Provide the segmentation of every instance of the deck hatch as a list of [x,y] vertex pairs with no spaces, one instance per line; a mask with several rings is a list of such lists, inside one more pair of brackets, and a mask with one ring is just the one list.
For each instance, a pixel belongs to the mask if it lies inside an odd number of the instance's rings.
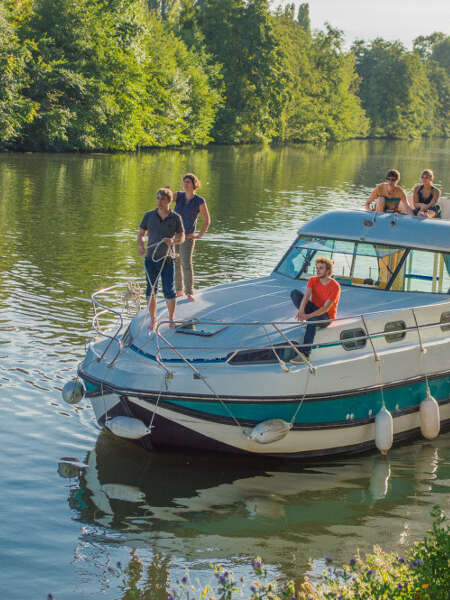
[[210,337],[222,331],[227,328],[227,325],[220,323],[207,323],[201,322],[197,319],[191,319],[182,323],[175,328],[176,333],[181,333],[190,335],[194,335],[202,337]]

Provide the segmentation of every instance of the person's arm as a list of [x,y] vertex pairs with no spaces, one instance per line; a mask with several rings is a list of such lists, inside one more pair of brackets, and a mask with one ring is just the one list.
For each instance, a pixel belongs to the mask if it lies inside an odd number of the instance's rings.
[[328,312],[328,310],[333,303],[334,300],[330,299],[327,299],[322,307],[318,308],[317,310],[312,312],[305,315],[305,319],[307,320],[311,318],[312,317],[319,316]]
[[413,193],[413,204],[415,209],[423,210],[425,206],[425,205],[420,202],[418,193],[420,188],[419,184],[414,188]]
[[169,246],[182,244],[185,240],[185,233],[183,224],[180,216],[178,215],[178,222],[175,234],[170,238],[164,238],[164,242]]
[[307,316],[305,312],[304,313],[307,302],[310,300],[312,293],[312,289],[309,287],[307,287],[304,295],[301,302],[296,316],[296,320],[302,321],[307,320]]
[[377,185],[371,193],[368,199],[365,204],[365,210],[369,211],[373,210],[370,207],[371,203],[376,200],[379,195],[380,195],[379,186]]
[[138,248],[138,252],[142,255],[146,253],[145,246],[145,240],[146,230],[141,227],[140,226],[139,232],[137,238]]
[[199,213],[202,220],[202,226],[198,234],[188,234],[188,238],[193,239],[201,239],[208,229],[211,221],[209,212],[205,201],[199,207]]
[[433,191],[433,197],[429,204],[428,203],[427,209],[433,208],[438,202],[440,197],[440,190],[439,190],[436,188],[434,188]]

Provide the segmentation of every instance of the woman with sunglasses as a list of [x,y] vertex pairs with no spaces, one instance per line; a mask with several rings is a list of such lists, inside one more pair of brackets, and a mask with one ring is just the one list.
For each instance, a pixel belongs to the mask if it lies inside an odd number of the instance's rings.
[[[380,212],[391,212],[407,214],[413,214],[411,209],[408,205],[405,191],[398,185],[400,178],[400,172],[395,169],[390,169],[386,175],[386,181],[377,185],[372,192],[365,204],[365,209]],[[374,201],[376,201],[374,209],[371,206]]]
[[[187,173],[183,178],[183,192],[179,191],[175,193],[176,206],[174,211],[181,216],[186,235],[184,243],[179,245],[179,255],[176,259],[175,264],[175,277],[176,295],[181,297],[185,293],[187,298],[192,301],[195,299],[193,295],[194,291],[194,275],[192,258],[195,244],[195,240],[201,239],[209,227],[210,223],[210,217],[205,200],[200,196],[196,194],[196,190],[201,186],[200,182],[196,175],[192,173]],[[202,221],[202,226],[199,232],[195,233],[197,219],[200,214]]]
[[440,190],[433,185],[434,176],[433,171],[429,169],[424,169],[420,175],[422,183],[415,186],[413,192],[413,196],[412,201],[414,206],[413,209],[413,213],[418,216],[422,217],[437,218],[441,218],[441,210],[438,204],[440,196]]

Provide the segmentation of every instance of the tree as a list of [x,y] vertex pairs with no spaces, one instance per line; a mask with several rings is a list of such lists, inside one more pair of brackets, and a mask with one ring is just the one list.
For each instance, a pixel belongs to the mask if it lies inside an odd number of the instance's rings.
[[149,15],[145,3],[140,0],[78,0],[75,4],[62,0],[36,0],[32,17],[20,28],[23,39],[34,40],[33,61],[30,65],[30,84],[27,95],[39,106],[36,117],[23,131],[23,145],[28,148],[46,150],[132,150],[140,146],[162,146],[183,143],[208,143],[218,101],[217,94],[210,88],[208,76],[202,68],[201,61],[156,18]]
[[216,139],[225,142],[243,143],[269,141],[276,132],[276,126],[284,96],[284,79],[278,42],[274,34],[266,0],[205,0],[198,5],[197,22],[204,37],[207,50],[221,66],[225,90],[225,103],[223,109],[219,112],[213,132]]
[[406,50],[400,42],[388,42],[378,38],[369,44],[359,40],[353,44],[352,49],[356,59],[356,68],[361,79],[360,92],[363,107],[371,121],[370,135],[377,137],[408,138],[429,135],[433,129],[434,99],[427,93],[429,86],[424,66],[417,54]]
[[20,19],[20,15],[14,12],[14,6],[9,10],[4,6],[0,5],[0,37],[1,41],[0,50],[0,147],[11,147],[19,142],[24,125],[31,122],[35,117],[38,106],[36,102],[26,97],[24,91],[30,83],[27,71],[27,65],[31,58],[30,43],[21,44],[14,30],[14,22],[16,18]]
[[298,23],[306,33],[310,33],[311,28],[309,12],[309,3],[303,3],[299,5],[297,20]]

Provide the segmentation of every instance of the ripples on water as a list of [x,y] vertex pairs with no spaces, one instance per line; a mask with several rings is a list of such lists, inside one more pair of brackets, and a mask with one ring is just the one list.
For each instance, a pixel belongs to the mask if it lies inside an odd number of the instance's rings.
[[450,467],[450,436],[393,450],[387,460],[377,455],[306,465],[290,462],[147,452],[100,431],[87,402],[70,408],[60,399],[60,391],[82,357],[92,315],[88,299],[93,290],[142,274],[142,261],[136,253],[135,234],[143,212],[153,207],[156,187],[169,183],[175,190],[187,170],[199,173],[214,221],[208,234],[197,246],[195,257],[198,287],[269,273],[291,242],[301,223],[328,208],[361,206],[373,186],[392,165],[401,169],[403,184],[410,190],[424,166],[434,168],[440,188],[449,196],[448,141],[414,143],[360,142],[339,145],[327,150],[310,148],[217,148],[193,151],[164,151],[135,155],[0,155],[0,431],[2,446],[0,457],[2,524],[0,594],[4,599],[45,598],[50,591],[58,598],[122,598],[118,578],[107,570],[117,562],[138,564],[131,553],[134,548],[142,563],[141,586],[149,588],[149,598],[159,600],[166,581],[182,575],[186,565],[205,583],[210,575],[209,562],[219,561],[241,574],[250,572],[249,557],[261,553],[271,573],[301,578],[310,556],[318,573],[326,554],[346,561],[357,546],[368,550],[375,542],[393,549],[420,537],[429,524],[429,512],[434,502],[449,509]]

